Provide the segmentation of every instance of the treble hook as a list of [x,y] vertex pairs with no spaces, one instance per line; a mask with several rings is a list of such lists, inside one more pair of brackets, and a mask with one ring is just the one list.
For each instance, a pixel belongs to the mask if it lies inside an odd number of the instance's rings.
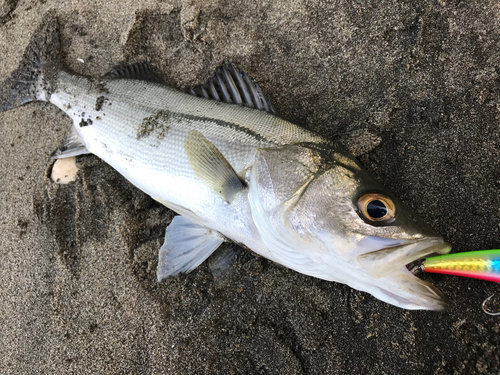
[[482,304],[482,308],[485,313],[489,315],[496,316],[500,315],[500,312],[492,312],[487,309],[486,304],[494,295],[493,293],[492,295],[485,299]]

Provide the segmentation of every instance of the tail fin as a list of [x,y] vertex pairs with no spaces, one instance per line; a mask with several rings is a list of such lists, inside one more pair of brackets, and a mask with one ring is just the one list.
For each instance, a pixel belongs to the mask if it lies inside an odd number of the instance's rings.
[[0,111],[4,111],[35,100],[40,100],[47,101],[50,97],[55,85],[57,74],[60,69],[59,49],[60,47],[58,21],[53,12],[49,12],[46,16],[44,20],[34,33],[18,68],[13,72],[9,78],[0,83]]

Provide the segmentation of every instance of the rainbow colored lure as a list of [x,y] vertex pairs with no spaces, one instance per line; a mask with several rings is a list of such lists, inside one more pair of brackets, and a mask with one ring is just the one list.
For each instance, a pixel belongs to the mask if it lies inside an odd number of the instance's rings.
[[467,252],[443,255],[429,258],[425,260],[421,267],[425,272],[455,275],[492,281],[496,282],[500,282],[500,249],[494,250],[487,250]]

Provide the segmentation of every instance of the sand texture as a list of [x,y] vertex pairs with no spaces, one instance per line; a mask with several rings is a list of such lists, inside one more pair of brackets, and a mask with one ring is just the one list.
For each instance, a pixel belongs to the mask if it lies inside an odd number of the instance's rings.
[[[124,178],[94,155],[77,157],[77,180],[61,186],[50,180],[53,153],[70,127],[70,119],[55,107],[38,101],[0,114],[0,374],[499,374],[500,318],[486,315],[481,309],[482,300],[494,293],[500,301],[500,285],[485,281],[436,275],[425,276],[451,298],[451,310],[442,313],[401,310],[345,286],[301,275],[239,248],[229,267],[221,267],[224,247],[195,271],[160,284],[156,282],[157,252],[162,243],[165,229],[174,214],[128,183]],[[201,83],[228,60],[257,80],[283,117],[341,143],[357,156],[364,166],[440,233],[458,251],[500,248],[500,9],[499,0],[335,0],[252,0],[106,1],[4,0],[0,5],[0,80],[4,80],[17,66],[34,30],[49,11],[54,10],[61,26],[61,56],[67,70],[97,78],[122,62],[149,60],[170,84],[185,87]]]

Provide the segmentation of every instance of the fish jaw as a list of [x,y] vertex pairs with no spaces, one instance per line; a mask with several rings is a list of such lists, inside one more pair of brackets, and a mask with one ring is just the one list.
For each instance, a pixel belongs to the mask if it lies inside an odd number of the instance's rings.
[[428,310],[441,311],[449,309],[449,300],[442,292],[431,284],[415,276],[404,267],[379,280],[376,287],[369,291],[373,296],[383,301],[398,307],[411,310]]
[[[417,241],[399,241],[399,244],[364,253],[357,256],[357,260],[361,267],[374,278],[377,279],[396,271],[417,260],[423,259],[431,255],[439,255],[448,254],[451,250],[451,246],[442,239],[438,237],[428,238]],[[376,242],[371,237],[367,237],[360,242]]]
[[369,247],[375,243],[385,243],[394,245],[359,254],[356,259],[363,271],[367,273],[366,277],[373,284],[365,289],[378,299],[402,308],[413,310],[444,310],[448,308],[448,298],[434,286],[411,273],[406,266],[411,263],[436,254],[448,254],[452,247],[440,237],[427,238],[417,241],[401,241],[395,242],[388,239],[372,238],[368,237],[360,241],[360,248]]

